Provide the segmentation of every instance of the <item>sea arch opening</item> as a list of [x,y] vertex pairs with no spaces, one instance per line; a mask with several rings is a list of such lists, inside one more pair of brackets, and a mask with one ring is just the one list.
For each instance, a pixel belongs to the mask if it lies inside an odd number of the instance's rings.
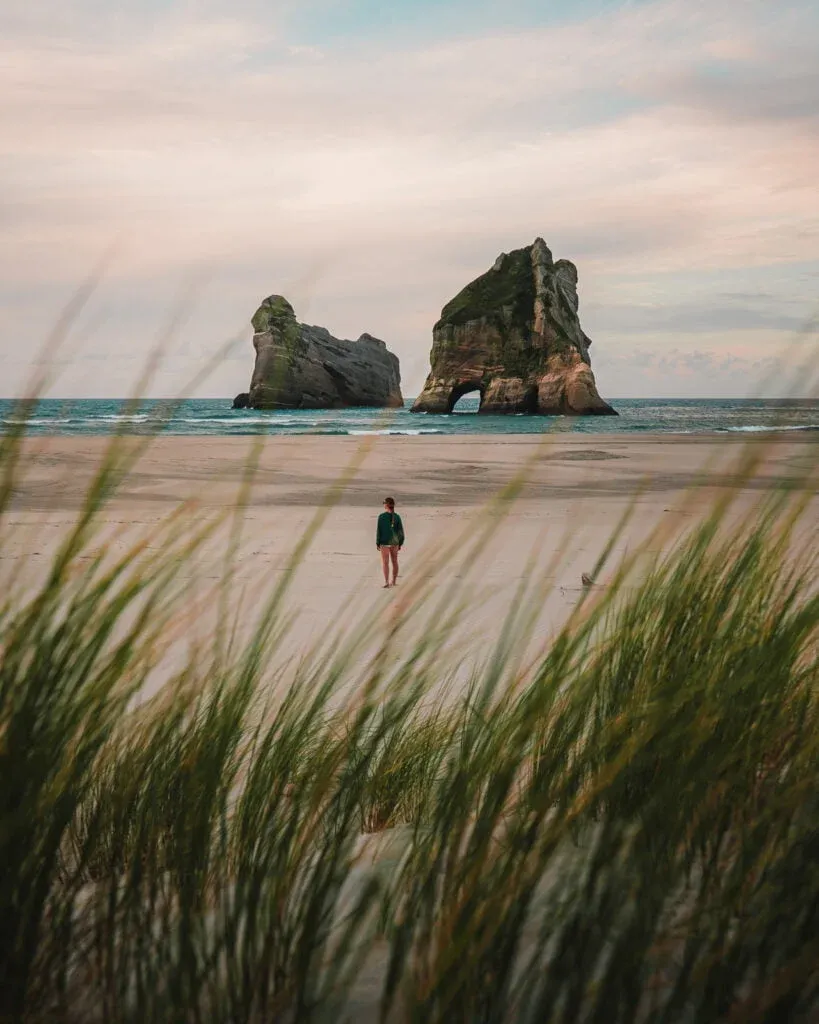
[[[453,388],[450,394],[447,413],[468,414],[475,414],[479,412],[483,403],[485,388],[482,384],[474,382],[468,382]],[[474,397],[477,393],[478,398],[477,405],[474,404]],[[461,403],[460,409],[455,407]],[[462,404],[461,399],[467,399]]]

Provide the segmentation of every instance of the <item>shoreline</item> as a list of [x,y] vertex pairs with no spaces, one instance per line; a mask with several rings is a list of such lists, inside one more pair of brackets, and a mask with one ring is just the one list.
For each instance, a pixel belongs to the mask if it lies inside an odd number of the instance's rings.
[[511,415],[481,415],[476,408],[460,408],[452,414],[412,414],[408,408],[388,410],[360,407],[337,409],[235,410],[222,400],[206,399],[165,400],[151,398],[129,405],[113,399],[42,400],[22,413],[10,400],[0,400],[0,426],[24,419],[30,437],[113,437],[128,432],[140,438],[159,430],[163,437],[342,437],[365,438],[373,436],[407,437],[514,438],[537,439],[546,436],[594,438],[741,438],[783,436],[819,433],[819,398],[806,399],[638,399],[621,401],[619,417]]
[[361,439],[369,437],[386,437],[442,441],[489,438],[496,442],[511,439],[525,439],[533,443],[546,437],[583,440],[598,438],[627,441],[643,439],[654,441],[665,439],[703,439],[711,441],[735,441],[740,443],[772,437],[798,437],[815,435],[819,440],[819,426],[804,426],[800,425],[765,428],[729,428],[709,430],[625,430],[621,432],[609,431],[569,431],[555,430],[508,432],[470,431],[448,433],[431,430],[402,430],[398,429],[368,430],[309,430],[277,433],[271,430],[220,432],[165,430],[47,432],[41,429],[27,430],[25,435],[27,439],[77,440],[104,439],[109,441],[117,437],[143,439],[148,437],[209,439],[241,441],[254,438],[291,439],[317,438],[332,439]]
[[[379,508],[384,493],[393,493],[400,504],[432,513],[438,507],[478,508],[524,471],[527,478],[518,502],[542,504],[547,514],[556,500],[595,499],[595,518],[605,505],[640,495],[640,502],[678,498],[692,487],[702,490],[727,489],[756,494],[780,486],[794,487],[819,464],[819,434],[803,432],[744,435],[698,435],[646,434],[625,436],[548,433],[537,435],[371,435],[367,436],[285,435],[201,436],[161,434],[148,437],[122,435],[123,450],[145,448],[109,505],[120,510],[151,504],[169,511],[174,504],[194,500],[203,508],[229,508],[236,504],[248,457],[257,451],[258,466],[248,500],[248,508],[319,507],[346,467],[358,467],[336,500],[338,508]],[[54,513],[79,508],[101,457],[113,441],[109,435],[29,436],[23,440],[20,478],[13,501],[14,507]],[[750,479],[743,478],[739,463],[751,457],[757,464]]]
[[494,442],[502,443],[508,440],[524,440],[533,444],[545,438],[555,438],[567,442],[582,442],[600,438],[626,442],[644,440],[656,442],[666,439],[719,441],[745,443],[774,436],[783,440],[789,438],[796,441],[806,434],[806,441],[815,434],[819,440],[819,426],[804,426],[800,425],[765,428],[729,428],[709,430],[635,430],[619,432],[603,431],[597,433],[555,429],[536,432],[529,431],[496,433],[491,431],[462,433],[420,434],[399,433],[391,434],[375,431],[352,433],[309,431],[294,433],[273,433],[266,431],[235,433],[210,432],[172,433],[163,430],[92,432],[25,432],[25,440],[83,441],[108,440],[118,437],[131,438],[137,440],[152,437],[159,439],[208,439],[240,442],[259,437],[280,440],[298,441],[313,438],[351,440],[363,437],[399,437],[420,442],[444,443],[452,441],[465,443],[472,439],[490,438]]

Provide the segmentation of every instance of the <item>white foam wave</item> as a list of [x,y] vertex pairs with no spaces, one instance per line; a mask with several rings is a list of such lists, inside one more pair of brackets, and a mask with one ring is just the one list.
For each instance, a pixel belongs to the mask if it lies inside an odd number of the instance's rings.
[[407,429],[403,430],[395,429],[376,429],[370,430],[361,429],[357,430],[347,430],[347,434],[356,436],[373,435],[390,435],[415,436],[425,434],[443,434],[444,430],[432,429]]
[[104,415],[88,417],[76,417],[64,418],[43,416],[25,419],[7,418],[0,419],[0,423],[11,425],[39,426],[48,427],[59,425],[92,426],[108,422],[145,422],[152,418],[147,415],[141,414],[132,416],[126,416]]
[[34,418],[25,419],[13,418],[4,418],[0,420],[3,424],[10,425],[24,425],[28,426],[41,425],[65,425],[75,423],[81,423],[86,421],[67,418]]
[[232,426],[238,426],[254,424],[265,424],[276,427],[285,426],[316,426],[320,421],[294,417],[255,416],[251,417],[233,417],[175,417],[169,422],[179,422],[199,424],[220,424]]
[[819,430],[819,424],[813,424],[783,425],[772,424],[768,425],[753,425],[731,426],[722,429],[732,432],[749,432],[754,433],[759,432],[782,431],[812,431]]
[[[150,419],[157,419],[158,417],[147,414],[102,414],[80,421],[90,423],[101,421],[110,422],[144,422]],[[50,423],[55,421],[46,421]]]

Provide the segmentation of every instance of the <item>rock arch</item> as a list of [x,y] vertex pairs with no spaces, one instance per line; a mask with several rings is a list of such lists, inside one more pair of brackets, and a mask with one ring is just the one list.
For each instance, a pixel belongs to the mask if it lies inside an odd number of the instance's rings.
[[423,390],[413,406],[412,412],[450,413],[459,397],[477,389],[481,394],[480,414],[529,413],[547,415],[617,415],[598,394],[587,351],[592,341],[583,332],[578,318],[577,270],[567,259],[555,262],[543,239],[538,238],[531,246],[500,255],[491,269],[470,284],[445,306],[433,332],[430,373]]

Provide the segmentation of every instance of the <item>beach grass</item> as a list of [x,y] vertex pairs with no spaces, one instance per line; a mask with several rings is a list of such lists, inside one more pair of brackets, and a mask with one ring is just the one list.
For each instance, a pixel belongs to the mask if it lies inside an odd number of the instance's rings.
[[[0,1021],[208,1022],[213,1021],[614,1022],[811,1021],[819,1014],[819,596],[816,585],[817,539],[795,541],[814,473],[739,516],[726,499],[646,565],[648,545],[611,570],[609,585],[583,594],[567,624],[531,658],[534,614],[549,585],[547,575],[526,578],[486,657],[474,664],[466,690],[448,685],[465,658],[456,629],[471,607],[469,572],[445,574],[448,556],[437,551],[384,608],[330,636],[295,664],[279,657],[287,619],[287,585],[305,550],[356,467],[347,467],[247,631],[234,629],[231,554],[253,468],[251,457],[232,523],[204,523],[185,508],[114,552],[98,533],[100,515],[144,447],[115,436],[74,524],[39,582],[9,569],[0,598]],[[219,627],[207,641],[191,643],[169,677],[162,676],[167,651],[186,634],[194,601],[188,569],[225,528],[223,583],[202,599],[219,609]],[[8,535],[24,436],[15,428],[0,440],[0,538]],[[499,519],[518,492],[523,475],[493,500],[462,556],[465,568],[477,565]],[[756,468],[750,455],[737,470],[749,478]]]

